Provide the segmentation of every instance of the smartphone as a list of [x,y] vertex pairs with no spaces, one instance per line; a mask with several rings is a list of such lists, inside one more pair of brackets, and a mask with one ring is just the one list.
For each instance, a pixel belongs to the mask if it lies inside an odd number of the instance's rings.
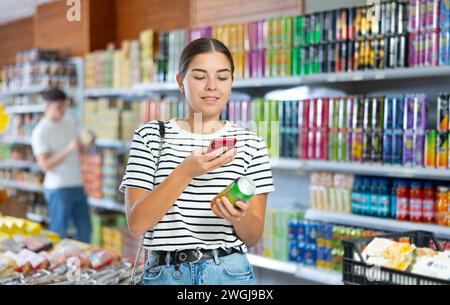
[[216,139],[213,139],[210,144],[208,148],[207,153],[211,152],[222,147],[227,147],[227,150],[235,147],[237,140],[236,138],[220,138]]

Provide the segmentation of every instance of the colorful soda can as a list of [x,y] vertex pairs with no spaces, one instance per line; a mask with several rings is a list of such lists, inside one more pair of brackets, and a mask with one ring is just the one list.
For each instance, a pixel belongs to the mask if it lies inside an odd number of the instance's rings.
[[340,130],[338,133],[338,161],[347,161],[347,154],[348,150],[347,147],[348,143],[347,140],[347,136],[348,132],[345,130]]
[[330,131],[329,136],[330,145],[329,146],[329,155],[328,159],[332,161],[338,161],[339,159],[338,150],[339,144],[338,131],[336,130],[332,131]]
[[362,155],[363,153],[362,159],[363,157],[363,162],[369,162],[373,159],[371,159],[372,155],[372,142],[371,138],[372,136],[372,132],[368,130],[364,130],[363,133],[363,138],[362,142],[363,148]]
[[414,99],[413,123],[413,128],[416,130],[425,130],[427,126],[427,119],[428,101],[427,96],[423,94],[418,94],[413,97]]
[[415,131],[414,134],[413,146],[414,162],[413,161],[414,166],[416,166],[420,167],[424,166],[424,155],[425,139],[425,135],[424,131]]
[[450,59],[449,61],[450,55],[450,29],[441,29],[440,33],[439,44],[439,65],[449,65],[450,63]]
[[383,129],[387,130],[391,130],[394,128],[393,123],[393,113],[394,115],[393,107],[394,103],[393,102],[393,98],[390,96],[386,96],[384,99],[384,104],[383,123]]
[[358,129],[363,128],[364,118],[364,113],[365,115],[364,108],[364,97],[360,96],[353,99],[352,108],[352,129]]
[[389,129],[385,129],[383,135],[383,145],[382,160],[384,164],[391,164],[392,162],[392,155],[393,135],[393,131]]
[[309,124],[310,114],[310,101],[308,100],[300,100],[298,104],[298,126],[299,130],[306,129],[311,126]]
[[372,105],[372,109],[371,111],[372,117],[371,122],[372,120],[372,124],[371,126],[373,130],[381,130],[383,127],[384,108],[384,104],[383,102],[384,98],[381,96],[379,97],[375,97],[371,98]]
[[437,66],[439,61],[439,33],[438,29],[433,31],[425,33],[425,65],[428,66]]
[[399,51],[397,53],[398,57],[397,58],[397,67],[407,67],[408,65],[408,58],[405,51],[403,50],[407,50],[408,44],[408,38],[407,34],[403,34],[405,35],[399,35],[398,38],[398,47]]
[[399,129],[403,129],[404,111],[404,106],[405,104],[404,97],[400,95],[398,95],[393,97],[392,101],[393,105],[392,107],[393,111],[393,128],[394,130]]
[[428,130],[426,133],[425,139],[424,158],[424,166],[427,167],[434,167],[436,166],[436,162],[437,150],[436,152],[437,144],[437,131],[435,130]]
[[447,168],[448,166],[448,157],[449,141],[448,132],[438,132],[437,137],[437,147],[436,166],[439,168]]
[[308,159],[316,159],[316,131],[312,130],[309,130],[308,133]]
[[316,149],[315,156],[317,160],[326,160],[327,156],[328,138],[328,131],[326,130],[320,130],[316,132]]
[[440,0],[439,17],[439,28],[442,29],[450,28],[450,0],[442,0],[441,2]]
[[356,162],[362,162],[363,160],[363,134],[362,130],[353,130],[352,135],[352,146],[351,161]]
[[349,110],[348,112],[347,107],[349,107],[348,99],[346,98],[337,98],[338,108],[338,113],[339,111],[338,118],[338,128],[340,129],[344,129],[348,128],[347,126],[348,120],[347,115],[349,114]]
[[383,133],[380,131],[373,131],[371,137],[371,161],[374,162],[378,163],[382,161],[383,141]]
[[372,107],[371,97],[366,97],[364,100],[364,111],[363,124],[363,128],[366,130],[370,129],[372,126],[371,122],[372,118]]
[[442,132],[445,131],[449,130],[449,95],[445,94],[439,94],[438,97],[438,103],[437,108],[438,106],[437,130]]
[[338,98],[331,98],[329,102],[329,128],[331,129],[335,129],[340,128],[340,123],[339,119],[340,111],[340,99]]
[[328,128],[329,124],[329,99],[327,98],[318,98],[315,102],[317,105],[317,128]]
[[244,176],[234,180],[234,181],[216,196],[211,202],[211,208],[215,205],[217,200],[225,196],[235,207],[237,201],[242,201],[244,202],[250,199],[254,194],[256,187],[252,179],[248,177]]
[[346,116],[345,114],[346,120],[345,124],[343,128],[348,129],[352,129],[352,122],[353,116],[352,118],[353,112],[353,101],[357,98],[352,96],[350,97],[348,97],[345,101],[346,107],[345,105],[346,112]]
[[403,136],[403,143],[402,160],[402,164],[405,166],[412,166],[414,162],[413,146],[414,144],[414,134],[412,130],[405,130]]
[[416,67],[418,64],[418,34],[412,33],[411,32],[408,36],[409,43],[408,44],[408,66],[411,67]]
[[403,146],[403,130],[394,130],[393,132],[392,157],[392,163],[395,164],[402,164]]
[[298,158],[302,160],[306,160],[310,158],[308,154],[309,150],[308,149],[308,130],[306,129],[300,129],[298,135]]
[[414,127],[414,96],[412,95],[408,95],[405,97],[404,104],[404,112],[403,125],[403,129],[406,130],[413,129]]

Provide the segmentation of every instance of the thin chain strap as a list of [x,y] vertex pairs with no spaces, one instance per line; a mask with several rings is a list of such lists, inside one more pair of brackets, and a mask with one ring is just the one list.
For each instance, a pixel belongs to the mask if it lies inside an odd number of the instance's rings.
[[[130,281],[129,285],[137,285],[141,282],[142,274],[140,278],[136,278],[137,268],[138,264],[140,261],[142,250],[144,250],[144,266],[148,259],[148,249],[144,248],[143,244],[145,239],[145,234],[141,238],[137,254],[136,255],[133,267]],[[159,166],[159,162],[160,156],[162,152],[163,141],[165,136],[165,127],[163,122],[158,120],[159,126],[160,138],[160,142],[159,149],[156,162],[156,168],[155,173],[153,179],[153,186],[155,186],[156,174],[157,169],[158,171]]]

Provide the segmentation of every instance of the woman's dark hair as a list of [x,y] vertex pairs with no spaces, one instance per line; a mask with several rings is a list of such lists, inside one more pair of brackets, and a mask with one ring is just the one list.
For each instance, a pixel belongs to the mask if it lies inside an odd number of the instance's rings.
[[196,55],[201,54],[213,52],[219,52],[225,55],[230,63],[231,69],[232,78],[233,80],[234,68],[234,64],[232,56],[228,48],[220,41],[216,39],[212,38],[199,38],[191,42],[184,48],[180,57],[179,72],[182,79],[185,77],[188,67],[191,62]]
[[65,101],[67,97],[63,90],[62,90],[58,88],[52,88],[43,92],[42,95],[43,99],[47,102],[58,102]]

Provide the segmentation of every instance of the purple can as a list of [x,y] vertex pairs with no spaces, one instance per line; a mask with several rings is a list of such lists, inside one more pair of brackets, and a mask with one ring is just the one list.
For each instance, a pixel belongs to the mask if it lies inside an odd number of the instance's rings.
[[414,162],[414,134],[412,130],[405,130],[403,136],[403,145],[402,160],[402,164],[405,166],[413,166]]
[[427,119],[428,101],[427,96],[424,94],[419,94],[414,96],[414,105],[413,124],[413,128],[416,130],[425,130],[427,126]]
[[352,159],[352,133],[350,129],[348,129],[346,135],[345,134],[346,148],[346,159],[341,161],[351,161]]
[[386,96],[384,99],[384,108],[383,125],[383,129],[388,130],[388,129],[392,129],[394,128],[393,123],[393,113],[394,115],[393,106],[393,97],[389,96]]
[[392,140],[393,138],[392,147],[392,163],[395,164],[402,164],[403,141],[403,130],[394,130],[393,133]]
[[427,27],[427,1],[429,0],[419,0],[419,16],[418,21],[419,31],[425,31]]
[[425,135],[424,131],[416,131],[414,134],[413,146],[414,162],[414,166],[420,166],[420,167],[424,166],[424,151]]
[[346,109],[347,113],[346,118],[347,119],[346,126],[343,128],[352,129],[353,110],[353,108],[354,100],[358,98],[356,97],[349,97],[346,101],[347,104]]
[[400,95],[399,95],[392,97],[392,108],[393,112],[392,117],[393,124],[392,122],[393,128],[394,129],[403,129],[403,125],[404,107],[404,97]]
[[393,135],[393,130],[384,130],[383,139],[383,145],[382,160],[384,164],[390,164],[392,163]]
[[427,10],[426,15],[427,13],[426,22],[426,29],[430,31],[431,30],[437,30],[439,25],[438,23],[439,17],[439,9],[441,0],[427,0]]
[[418,58],[418,34],[411,33],[410,32],[408,40],[409,38],[408,61],[408,66],[411,67],[415,67],[417,66]]
[[406,96],[404,100],[404,104],[403,123],[403,129],[406,130],[413,129],[414,127],[414,96],[412,95],[406,95]]

